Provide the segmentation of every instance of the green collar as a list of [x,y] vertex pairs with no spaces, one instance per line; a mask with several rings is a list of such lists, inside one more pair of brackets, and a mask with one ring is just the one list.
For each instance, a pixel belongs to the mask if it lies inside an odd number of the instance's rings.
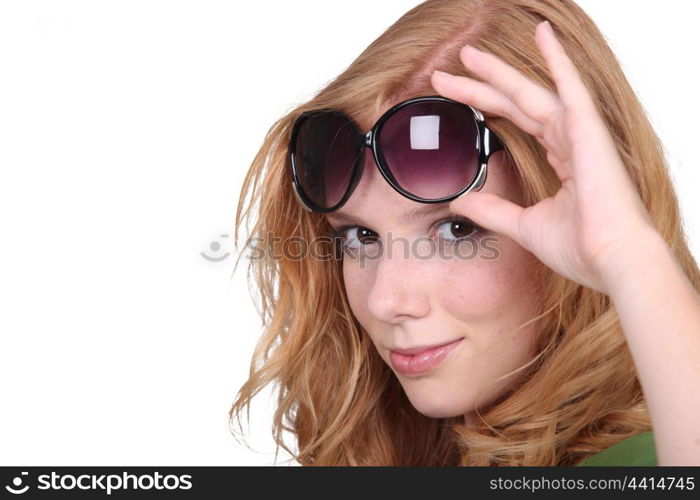
[[578,466],[658,466],[657,459],[653,436],[653,431],[649,431],[631,436],[589,457],[578,464]]

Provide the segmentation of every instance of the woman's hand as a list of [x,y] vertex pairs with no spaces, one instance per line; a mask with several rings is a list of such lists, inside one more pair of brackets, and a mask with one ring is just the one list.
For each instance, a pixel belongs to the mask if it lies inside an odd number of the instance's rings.
[[651,416],[659,465],[700,465],[700,426],[697,416],[700,412],[700,334],[700,297],[656,229],[627,172],[611,136],[578,72],[546,22],[536,28],[535,41],[552,74],[558,95],[536,84],[497,57],[465,47],[460,54],[464,64],[485,82],[463,77],[432,75],[432,86],[442,95],[474,106],[489,114],[506,117],[523,130],[537,138],[547,151],[547,159],[563,183],[556,195],[526,208],[487,192],[470,192],[454,200],[450,206],[479,225],[512,238],[557,272],[584,285],[610,295],[631,351]]
[[451,208],[473,220],[477,224],[512,238],[557,272],[588,287],[607,293],[616,266],[620,265],[653,235],[659,236],[626,170],[612,138],[576,68],[557,39],[548,22],[542,22],[536,28],[535,41],[549,68],[558,91],[558,95],[532,81],[494,55],[466,46],[461,51],[460,56],[465,66],[484,81],[437,72],[432,77],[432,85],[443,96],[471,105],[489,115],[503,116],[534,137],[546,148],[548,159],[563,185],[555,195],[527,208],[523,208],[494,194],[482,192],[470,192],[452,201]]

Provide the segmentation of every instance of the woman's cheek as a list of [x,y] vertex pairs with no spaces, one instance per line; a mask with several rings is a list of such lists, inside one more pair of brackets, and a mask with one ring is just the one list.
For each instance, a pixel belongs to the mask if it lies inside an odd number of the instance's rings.
[[519,305],[528,298],[528,282],[533,271],[532,261],[534,257],[512,240],[502,237],[496,243],[490,242],[488,248],[497,248],[497,252],[489,250],[487,254],[484,250],[475,258],[464,260],[447,260],[442,263],[440,274],[443,285],[438,296],[443,306],[453,317],[467,321],[503,319],[516,313]]
[[366,305],[374,278],[372,262],[368,262],[362,263],[355,259],[343,258],[343,277],[346,291],[351,309],[361,323],[368,313]]

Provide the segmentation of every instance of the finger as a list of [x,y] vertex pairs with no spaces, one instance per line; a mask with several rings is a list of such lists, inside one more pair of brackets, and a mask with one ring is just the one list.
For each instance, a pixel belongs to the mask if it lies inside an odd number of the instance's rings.
[[491,193],[472,191],[461,196],[452,201],[449,206],[451,210],[468,218],[483,228],[505,235],[523,246],[522,240],[519,229],[520,216],[524,209],[518,205],[495,194]]
[[543,56],[551,73],[563,106],[567,109],[574,111],[595,111],[595,107],[586,86],[583,82],[576,67],[557,38],[549,22],[545,21],[537,25],[535,36],[536,44]]
[[550,164],[561,181],[563,183],[568,180],[573,178],[571,170],[568,164],[565,160],[562,160],[550,152],[547,152],[547,159]]
[[525,114],[511,101],[502,93],[489,84],[469,78],[436,71],[432,77],[432,85],[441,95],[463,103],[471,105],[486,113],[490,113],[504,117],[508,119],[520,128],[531,135],[538,136],[542,134],[543,125]]
[[546,148],[548,160],[555,170],[557,174],[562,181],[571,176],[571,171],[564,166],[571,157],[572,151],[566,128],[565,118],[562,111],[561,115],[553,117],[544,127],[544,131],[542,137],[538,137],[539,142]]
[[467,44],[460,50],[460,57],[463,63],[478,76],[498,89],[524,113],[541,123],[546,122],[552,114],[561,108],[561,103],[559,99],[554,93],[535,83],[520,72],[496,56],[479,50]]
[[[590,155],[596,153],[583,146],[587,144],[597,143],[600,147],[596,148],[598,155],[604,156],[609,153],[617,156],[616,147],[611,134],[599,112],[591,94],[582,79],[578,70],[559,41],[550,24],[545,21],[537,26],[535,36],[537,44],[551,72],[566,113],[573,119],[569,121],[568,133],[572,147],[572,154],[576,149],[575,145],[579,145],[578,151]],[[617,169],[617,175],[627,177],[621,162],[615,162],[621,167]],[[572,168],[581,163],[573,160]],[[592,181],[591,177],[585,176],[580,180],[587,179]],[[612,171],[608,168],[607,175],[612,175]]]

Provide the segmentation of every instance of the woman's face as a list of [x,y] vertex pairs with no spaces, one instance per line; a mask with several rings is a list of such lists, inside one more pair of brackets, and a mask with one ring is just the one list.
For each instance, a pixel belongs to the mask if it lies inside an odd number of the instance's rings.
[[[343,271],[346,290],[353,313],[369,335],[379,354],[395,373],[413,406],[422,414],[434,418],[464,415],[466,422],[472,422],[475,408],[483,410],[509,390],[524,370],[501,380],[496,380],[526,363],[534,356],[535,332],[531,325],[519,330],[518,326],[537,314],[536,295],[531,285],[537,259],[512,240],[491,232],[471,234],[473,225],[440,220],[450,215],[449,203],[434,205],[415,202],[400,195],[380,175],[371,154],[367,154],[363,176],[352,196],[339,211],[325,215],[333,228],[353,226],[342,231],[347,252],[343,259]],[[497,152],[490,158],[487,180],[482,190],[521,203],[517,186],[502,168],[502,152]],[[392,350],[440,345],[459,340],[447,356],[433,366],[421,365],[415,358],[392,359]],[[425,211],[408,216],[415,209]]]

